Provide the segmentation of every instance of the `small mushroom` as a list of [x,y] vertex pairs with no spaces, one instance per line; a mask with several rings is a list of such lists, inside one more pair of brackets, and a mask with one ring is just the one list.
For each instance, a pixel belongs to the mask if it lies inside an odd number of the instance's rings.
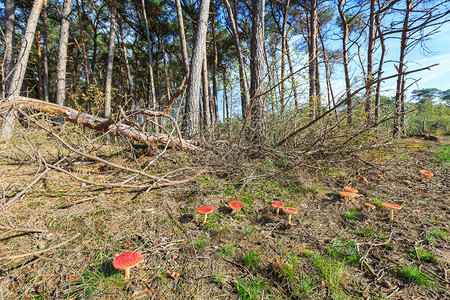
[[426,170],[419,170],[418,172],[421,174],[423,179],[425,179],[433,177],[433,174],[430,172]]
[[129,251],[119,255],[115,258],[113,262],[113,266],[117,269],[121,270],[125,270],[125,279],[129,279],[130,275],[130,269],[138,264],[142,260],[142,256],[143,255],[138,252],[134,251]]
[[214,209],[214,207],[210,206],[204,206],[197,208],[197,212],[201,214],[204,214],[204,219],[203,224],[207,223],[206,222],[208,213],[212,212]]
[[243,206],[242,202],[238,201],[232,201],[229,203],[229,207],[234,211],[231,213],[234,213],[240,210]]
[[272,208],[273,206],[276,210],[277,214],[279,214],[280,207],[281,208],[285,207],[284,206],[284,203],[282,202],[275,202],[273,203],[272,204]]
[[358,178],[359,181],[367,183],[368,182],[367,178],[363,177],[365,176],[360,176],[359,180]]
[[381,172],[380,171],[377,175],[377,179],[380,180],[384,180],[384,174]]
[[393,212],[394,210],[398,210],[402,208],[401,206],[389,203],[382,203],[382,206],[388,208],[389,210],[389,217],[390,221],[393,221]]
[[283,207],[282,210],[289,215],[288,222],[288,224],[291,224],[291,219],[293,214],[297,214],[298,212],[298,210],[294,208],[290,207]]
[[354,193],[358,193],[358,190],[348,186],[344,186],[344,189],[349,192]]
[[351,200],[356,197],[361,197],[362,195],[356,193],[344,191],[341,191],[339,194],[345,199],[344,202],[347,202],[347,199],[350,199]]
[[376,206],[370,203],[364,203],[363,205],[368,208],[368,212],[370,212],[370,210],[374,210],[376,207]]

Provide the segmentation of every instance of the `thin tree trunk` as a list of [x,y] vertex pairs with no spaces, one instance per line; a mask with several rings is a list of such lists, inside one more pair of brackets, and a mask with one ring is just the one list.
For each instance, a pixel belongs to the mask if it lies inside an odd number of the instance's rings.
[[202,66],[202,73],[203,95],[203,124],[205,129],[208,130],[211,124],[210,119],[210,113],[211,115],[210,107],[210,103],[209,86],[208,79],[207,62],[206,53],[205,51]]
[[394,125],[393,132],[394,136],[400,136],[404,134],[404,127],[405,127],[403,114],[404,110],[404,93],[405,85],[404,87],[405,78],[404,80],[405,75],[403,75],[405,68],[405,60],[408,37],[409,18],[412,8],[413,4],[413,0],[406,0],[406,10],[404,19],[400,45],[400,52],[399,65],[397,69],[399,75],[397,81],[396,93],[395,98],[395,112]]
[[380,100],[381,82],[383,66],[386,52],[385,41],[383,33],[381,27],[381,22],[379,14],[376,14],[375,21],[376,19],[376,25],[378,34],[378,38],[380,39],[381,50],[381,54],[378,69],[378,81],[376,86],[375,99],[375,109],[374,113],[375,123],[377,124],[379,121]]
[[48,56],[48,30],[47,9],[47,0],[44,0],[43,13],[42,18],[43,16],[43,69],[44,91],[44,99],[47,103],[48,102],[50,101],[49,94],[50,94],[49,89],[49,77]]
[[155,109],[156,105],[156,95],[155,91],[154,74],[153,69],[152,48],[152,42],[151,42],[146,11],[145,4],[145,0],[141,0],[143,10],[144,24],[146,35],[148,47],[148,51],[147,52],[148,56],[149,72],[149,88],[150,88],[148,101],[149,99],[149,108],[151,109]]
[[131,71],[126,48],[124,38],[123,29],[121,25],[120,18],[118,21],[119,29],[119,33],[121,41],[122,49],[124,57],[126,71],[127,77],[127,83],[128,89],[131,99],[131,105],[132,109],[136,109],[136,104],[134,98],[133,80],[131,75]]
[[[7,93],[8,97],[15,96],[19,96],[21,87],[24,79],[29,56],[33,42],[39,16],[43,4],[43,0],[36,0],[31,10],[26,29],[19,53],[17,62],[15,66]],[[3,117],[2,124],[2,134],[3,138],[8,139],[12,136],[13,122],[14,124],[15,116],[14,111],[10,111]]]
[[317,67],[317,53],[318,55],[317,46],[317,0],[309,0],[309,20],[308,29],[309,63],[309,98],[311,110],[311,118],[313,119],[318,115],[317,106],[318,99],[317,82],[318,78],[316,77],[318,73],[316,69]]
[[167,97],[168,101],[171,99],[170,84],[168,70],[167,71],[166,53],[164,43],[165,42],[161,39],[162,50],[163,58],[163,62],[165,78],[166,90]]
[[185,114],[183,120],[183,132],[185,136],[190,137],[196,136],[198,132],[200,95],[202,64],[206,50],[206,43],[207,25],[209,10],[210,0],[202,0],[200,6],[200,11],[195,42],[191,60],[189,81],[187,89],[187,96],[185,106]]
[[295,110],[298,110],[298,103],[299,103],[298,99],[297,88],[297,84],[295,78],[296,77],[292,75],[294,72],[294,70],[290,54],[290,51],[289,46],[287,46],[286,51],[289,67],[291,78],[291,89],[293,90],[294,96],[294,106]]
[[[267,47],[265,43],[264,52],[264,57],[267,68],[268,82],[269,86],[273,87],[272,73],[272,69],[270,66],[268,59],[267,51]],[[272,89],[272,90],[270,93],[270,98],[269,102],[272,109],[272,114],[275,115],[275,107],[274,100],[276,97],[276,89]]]
[[227,122],[228,124],[229,122],[229,110],[228,106],[227,87],[227,82],[226,71],[224,71],[223,76],[223,98],[222,102],[223,108],[223,123]]
[[69,33],[70,22],[69,17],[71,10],[71,0],[64,0],[63,9],[61,14],[61,18],[60,39],[58,56],[57,71],[56,103],[64,107],[66,95],[66,76],[67,56],[67,52]]
[[368,84],[373,81],[373,54],[375,46],[375,4],[375,0],[370,0],[370,9],[369,20],[368,37],[367,60],[367,71],[365,80],[366,86],[367,84],[365,99],[365,104],[364,108],[367,115],[366,119],[369,126],[372,121],[372,105],[373,85]]
[[350,78],[348,66],[348,51],[347,47],[348,27],[346,17],[343,11],[343,4],[344,0],[339,0],[338,7],[339,12],[343,28],[342,27],[343,33],[342,42],[343,48],[342,52],[343,60],[344,72],[346,88],[347,115],[347,121],[350,126],[352,123],[352,108],[351,89]]
[[84,32],[84,28],[79,0],[76,0],[77,5],[77,9],[79,22],[78,21],[80,31],[81,41],[81,46],[83,58],[83,63],[85,79],[87,88],[90,86],[89,65],[87,56],[86,45],[85,37]]
[[239,66],[240,87],[241,91],[242,115],[245,119],[247,111],[247,106],[250,102],[250,98],[248,92],[248,86],[246,78],[245,69],[245,65],[241,49],[239,36],[234,15],[228,0],[224,0],[225,5],[228,13],[228,17],[230,24],[231,29],[233,33],[234,40]]
[[15,0],[5,0],[5,37],[4,68],[5,90],[6,97],[8,97],[9,90],[10,88],[14,70],[14,57],[15,41],[14,37],[15,33]]
[[117,4],[117,0],[112,0],[111,5],[110,29],[109,37],[108,50],[107,71],[106,75],[105,92],[105,111],[104,115],[106,119],[111,117],[112,105],[111,101],[112,95],[111,97],[112,81],[113,72],[114,54],[115,42],[116,26]]
[[250,49],[251,55],[250,65],[251,75],[250,93],[251,99],[250,107],[251,121],[251,137],[253,144],[261,146],[265,141],[267,132],[265,118],[265,102],[264,95],[260,95],[264,87],[263,83],[264,75],[264,30],[265,0],[252,0],[252,33]]
[[184,26],[182,11],[180,0],[175,0],[176,4],[177,14],[177,18],[180,30],[180,35],[183,61],[183,65],[184,63],[186,77],[190,76],[189,75],[189,63],[187,49],[185,33]]
[[[213,122],[214,123],[218,121],[218,96],[217,98],[218,91],[217,84],[218,86],[217,79],[217,68],[218,60],[217,45],[216,40],[215,25],[215,21],[214,18],[212,24],[211,22],[212,30],[213,52],[213,71],[212,78],[213,90],[212,97],[213,113],[212,115],[214,119]],[[216,14],[213,15],[216,16]]]
[[43,62],[41,46],[41,37],[39,27],[37,27],[36,36],[37,55],[38,59],[38,65],[37,69],[38,75],[39,86],[38,90],[39,94],[39,100],[43,100],[44,98],[43,91],[44,87],[42,73],[43,66]]

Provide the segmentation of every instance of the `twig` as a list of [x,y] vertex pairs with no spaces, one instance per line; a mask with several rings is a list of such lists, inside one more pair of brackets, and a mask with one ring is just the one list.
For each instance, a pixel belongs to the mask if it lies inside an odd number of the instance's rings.
[[13,256],[1,257],[0,260],[12,260],[25,257],[32,256],[39,254],[55,249],[64,245],[70,242],[76,238],[81,235],[81,233],[77,233],[76,235],[69,239],[61,243],[45,249],[38,251],[30,253],[22,254]]
[[48,232],[48,230],[36,228],[15,228],[0,226],[0,230],[12,231],[16,232],[20,232],[37,233],[43,233]]

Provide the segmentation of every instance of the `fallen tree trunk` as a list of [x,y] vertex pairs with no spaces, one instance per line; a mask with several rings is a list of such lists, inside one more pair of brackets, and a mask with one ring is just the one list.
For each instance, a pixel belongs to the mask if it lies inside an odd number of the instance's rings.
[[[195,141],[178,138],[173,138],[165,134],[150,134],[139,129],[122,123],[116,123],[113,119],[98,117],[85,113],[76,110],[68,107],[31,98],[19,96],[9,98],[8,101],[0,101],[0,111],[12,109],[16,109],[24,111],[38,111],[42,113],[64,117],[68,121],[101,132],[105,132],[114,135],[121,136],[152,146],[163,144],[169,144],[170,147],[176,148],[178,147],[193,151],[199,150],[199,143]],[[159,114],[165,115],[163,112]]]

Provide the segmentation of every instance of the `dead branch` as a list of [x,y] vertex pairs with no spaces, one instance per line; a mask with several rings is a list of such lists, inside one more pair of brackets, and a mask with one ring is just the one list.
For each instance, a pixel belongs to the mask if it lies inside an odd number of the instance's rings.
[[63,117],[68,121],[100,132],[106,132],[112,135],[121,136],[143,143],[150,146],[169,143],[170,147],[176,148],[184,146],[185,149],[193,151],[199,150],[199,143],[191,140],[182,140],[182,142],[171,139],[170,136],[163,134],[150,134],[125,124],[117,123],[111,118],[96,117],[92,115],[75,110],[71,108],[31,98],[19,96],[12,96],[6,101],[2,101],[0,107],[1,110],[7,110],[14,108],[24,111],[28,111],[30,110]]
[[0,230],[10,231],[17,232],[35,233],[43,233],[48,232],[48,230],[36,228],[15,228],[0,226]]

